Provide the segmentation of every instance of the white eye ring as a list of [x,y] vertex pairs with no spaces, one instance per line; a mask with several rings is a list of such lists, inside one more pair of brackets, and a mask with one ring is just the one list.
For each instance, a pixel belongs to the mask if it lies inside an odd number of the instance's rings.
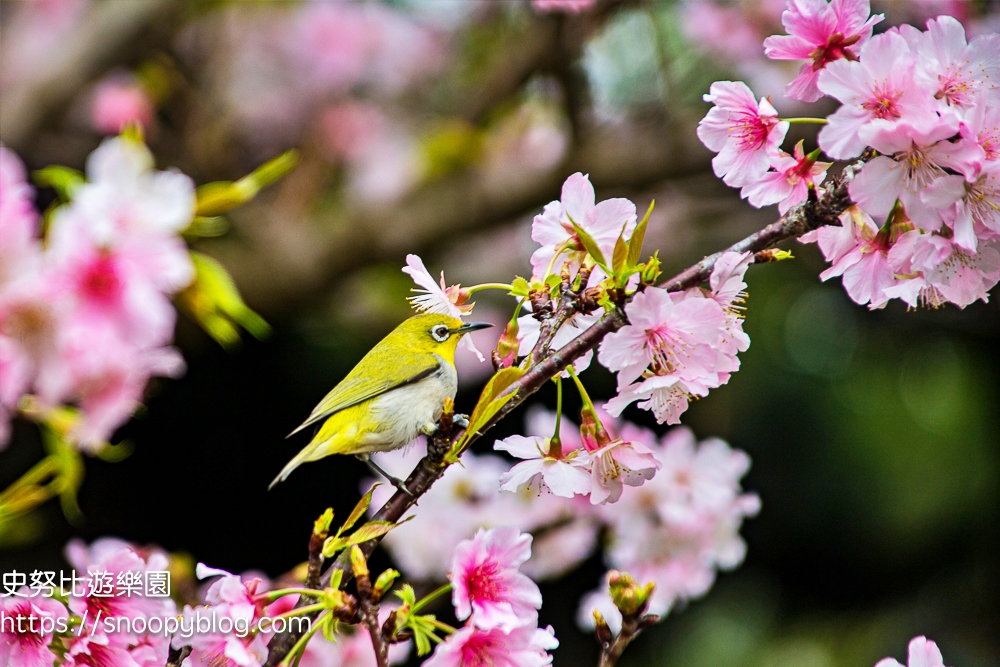
[[451,333],[445,325],[437,325],[430,330],[430,334],[435,341],[442,343],[446,341],[450,337]]

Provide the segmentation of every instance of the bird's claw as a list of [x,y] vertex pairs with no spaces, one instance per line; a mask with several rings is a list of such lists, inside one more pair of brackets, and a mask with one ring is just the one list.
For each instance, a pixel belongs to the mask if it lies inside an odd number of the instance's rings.
[[437,422],[430,422],[426,424],[420,429],[422,434],[429,437],[434,435],[439,429]]
[[455,414],[453,417],[453,424],[458,427],[463,429],[467,429],[469,425],[469,416],[464,414]]

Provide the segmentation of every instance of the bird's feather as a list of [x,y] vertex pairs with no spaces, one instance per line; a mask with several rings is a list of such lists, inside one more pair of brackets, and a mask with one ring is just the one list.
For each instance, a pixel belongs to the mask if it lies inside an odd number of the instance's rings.
[[[396,353],[393,364],[386,369],[386,373],[380,377],[367,376],[356,372],[361,363],[333,389],[313,410],[308,419],[288,435],[291,436],[318,421],[333,414],[377,397],[389,391],[421,381],[436,372],[440,367],[440,360],[435,356],[410,352]],[[418,372],[405,375],[394,371],[413,368],[421,368]],[[376,351],[379,346],[375,347],[369,354]]]

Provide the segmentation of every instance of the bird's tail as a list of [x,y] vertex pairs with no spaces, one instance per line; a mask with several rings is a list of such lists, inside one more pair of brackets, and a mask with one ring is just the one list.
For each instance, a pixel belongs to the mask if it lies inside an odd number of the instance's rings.
[[317,448],[317,444],[310,444],[304,448],[291,460],[287,463],[275,479],[269,485],[268,490],[270,490],[279,483],[284,481],[293,471],[303,463],[312,460],[311,456]]

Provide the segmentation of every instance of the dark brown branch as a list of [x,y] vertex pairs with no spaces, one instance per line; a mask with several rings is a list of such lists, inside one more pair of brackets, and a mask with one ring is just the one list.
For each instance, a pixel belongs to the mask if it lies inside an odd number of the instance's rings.
[[655,615],[643,615],[637,617],[623,618],[621,631],[608,642],[602,642],[598,664],[598,667],[614,667],[628,645],[644,630],[659,622],[659,617]]
[[173,648],[171,647],[168,653],[168,658],[165,667],[179,667],[193,650],[190,646],[184,646],[180,648]]
[[[703,284],[709,277],[717,259],[725,252],[756,252],[772,247],[782,241],[797,237],[822,225],[836,224],[840,215],[852,205],[846,188],[861,164],[857,163],[847,167],[841,177],[834,179],[821,196],[814,196],[799,206],[789,211],[776,222],[734,244],[725,250],[707,257],[662,284],[669,291],[679,291]],[[521,378],[510,386],[503,394],[515,394],[468,442],[474,441],[582,355],[596,347],[606,335],[619,329],[627,323],[624,313],[617,309],[605,314],[600,320],[557,351],[535,363]],[[461,431],[451,432],[451,415],[446,415],[447,424],[439,425],[439,430],[428,446],[428,455],[422,459],[404,483],[407,492],[397,491],[376,514],[373,519],[396,522],[403,516],[445,471],[448,465],[443,456],[462,435]],[[269,657],[264,667],[275,667],[299,638],[295,633],[287,632],[274,636],[269,645]],[[320,585],[328,586],[335,570],[344,571],[343,583],[350,579],[351,567],[349,554],[345,551],[323,574]],[[374,539],[359,546],[366,557],[373,552],[380,540]]]

